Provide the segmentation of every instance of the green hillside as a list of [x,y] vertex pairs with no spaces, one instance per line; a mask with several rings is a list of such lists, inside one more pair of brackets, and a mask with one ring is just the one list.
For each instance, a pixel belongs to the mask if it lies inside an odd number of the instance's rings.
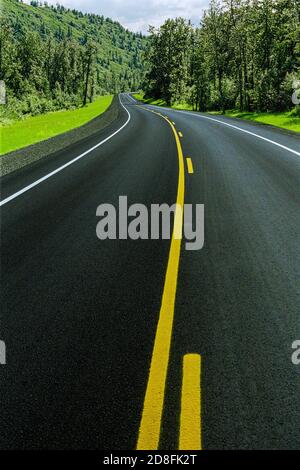
[[0,79],[5,80],[8,91],[8,107],[12,113],[25,114],[36,114],[57,109],[75,107],[81,104],[84,93],[88,102],[96,95],[138,89],[141,83],[143,71],[142,54],[146,47],[147,40],[142,34],[129,32],[118,23],[109,18],[93,14],[86,14],[60,6],[49,6],[33,1],[28,5],[15,0],[2,0],[1,5],[2,11],[0,41]]

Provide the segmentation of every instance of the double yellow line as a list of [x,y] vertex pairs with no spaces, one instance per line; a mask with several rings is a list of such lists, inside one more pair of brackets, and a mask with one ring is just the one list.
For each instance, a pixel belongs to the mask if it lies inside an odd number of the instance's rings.
[[[177,283],[182,235],[185,179],[183,154],[180,140],[174,125],[167,117],[148,109],[144,109],[158,115],[167,121],[173,132],[177,146],[179,170],[178,184],[174,224],[162,299],[151,362],[137,444],[137,450],[154,450],[158,449],[160,436],[166,381],[168,369],[172,334]],[[182,394],[181,424],[180,443],[184,446],[191,444],[199,449],[201,445],[200,417],[194,422],[191,410]],[[195,363],[191,369],[189,359],[187,369],[184,362],[183,379],[183,393],[193,388],[193,399],[200,403],[200,370],[197,375],[199,379],[191,380],[191,373],[195,372]],[[184,436],[190,436],[181,430],[190,425],[193,429],[193,442],[186,440]],[[200,406],[195,405],[200,414]],[[195,381],[199,384],[195,389]],[[195,447],[189,448],[196,451]],[[198,434],[199,438],[194,437]]]

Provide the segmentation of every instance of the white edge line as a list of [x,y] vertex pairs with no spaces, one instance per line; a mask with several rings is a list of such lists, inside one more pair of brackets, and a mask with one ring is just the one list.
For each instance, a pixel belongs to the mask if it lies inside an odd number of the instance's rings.
[[116,131],[106,138],[97,144],[63,165],[30,184],[4,199],[0,201],[0,207],[4,205],[28,191],[66,168],[85,156],[97,148],[105,143],[121,131],[130,122],[131,116],[129,112],[122,102],[119,94],[119,101],[122,107],[124,108],[128,115],[127,121]]
[[126,93],[126,96],[135,104],[138,102],[128,93]]
[[[189,112],[167,108],[162,108],[169,111],[183,113],[183,114],[196,116],[196,117],[213,121],[240,131],[256,137],[279,147],[292,153],[298,156],[300,156],[300,152],[298,152],[277,142],[247,130],[241,128],[237,126],[227,123],[223,121],[206,116],[201,115],[193,113],[194,112]],[[152,106],[156,108],[154,109],[160,108],[152,105],[148,105],[148,106]]]

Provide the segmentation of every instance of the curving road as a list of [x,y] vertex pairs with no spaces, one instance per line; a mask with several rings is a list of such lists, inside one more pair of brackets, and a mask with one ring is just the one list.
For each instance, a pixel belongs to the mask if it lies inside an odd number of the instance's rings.
[[[0,365],[0,449],[56,448],[61,449],[134,449],[137,443],[155,336],[157,332],[170,248],[169,240],[99,240],[96,236],[96,208],[102,203],[118,204],[119,195],[128,195],[128,203],[166,203],[170,205],[176,202],[179,178],[178,139],[183,153],[185,186],[184,202],[205,205],[205,244],[201,251],[187,251],[181,246],[173,323],[159,435],[159,449],[177,449],[179,440],[183,356],[189,352],[201,355],[201,414],[200,418],[201,442],[204,449],[300,449],[300,367],[291,362],[292,342],[300,338],[299,303],[299,203],[300,137],[269,127],[226,118],[182,112],[138,104],[130,95],[121,95],[122,112],[118,120],[95,136],[2,178],[1,183],[1,312],[0,338],[6,342],[7,365]],[[193,173],[188,172],[186,157],[191,158]],[[168,117],[168,122],[150,110]]]

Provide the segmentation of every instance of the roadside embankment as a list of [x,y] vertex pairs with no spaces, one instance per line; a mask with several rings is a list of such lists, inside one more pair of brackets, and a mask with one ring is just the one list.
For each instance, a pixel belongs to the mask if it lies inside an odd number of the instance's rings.
[[35,144],[10,152],[0,156],[0,176],[3,176],[38,160],[44,157],[48,156],[60,150],[98,133],[119,117],[122,108],[121,108],[118,97],[116,95],[113,99],[111,104],[108,109],[97,117],[91,120],[85,124],[69,131],[39,142]]

